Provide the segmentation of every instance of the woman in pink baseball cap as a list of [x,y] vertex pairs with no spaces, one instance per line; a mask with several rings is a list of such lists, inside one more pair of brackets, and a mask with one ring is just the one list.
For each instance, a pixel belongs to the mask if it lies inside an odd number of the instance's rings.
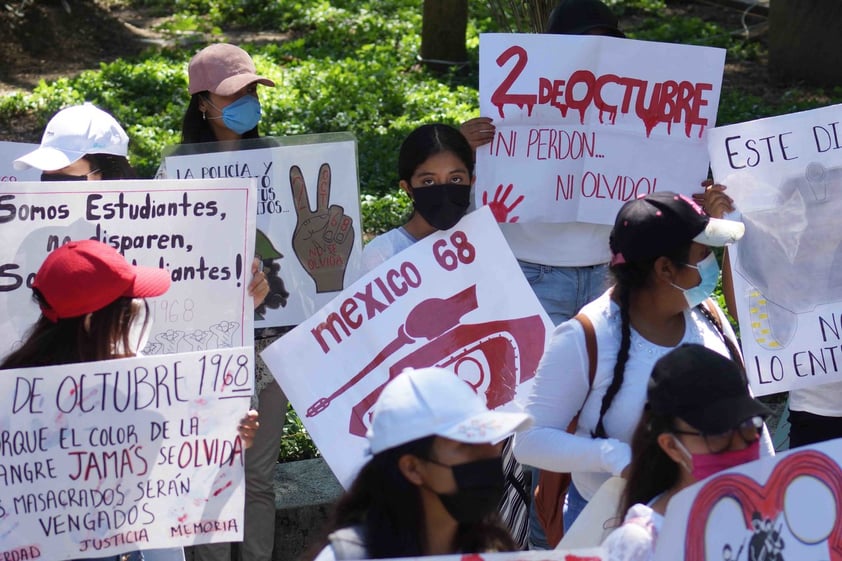
[[[93,240],[70,241],[50,253],[37,272],[32,286],[33,295],[41,310],[41,315],[29,331],[23,343],[0,363],[0,370],[98,361],[136,356],[143,347],[151,326],[148,306],[145,299],[162,295],[170,288],[171,280],[169,272],[163,269],[131,265],[112,246]],[[257,411],[250,411],[239,421],[238,430],[246,448],[250,447],[258,427]],[[143,561],[143,552],[136,551],[125,555],[100,558],[106,561]],[[173,551],[182,556],[180,548]]]

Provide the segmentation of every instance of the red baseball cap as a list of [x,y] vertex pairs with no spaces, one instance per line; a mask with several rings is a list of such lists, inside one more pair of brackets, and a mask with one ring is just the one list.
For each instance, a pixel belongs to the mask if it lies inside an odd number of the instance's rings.
[[54,322],[60,319],[75,317],[94,312],[103,308],[121,297],[139,298],[159,296],[167,291],[171,283],[170,274],[164,269],[135,266],[127,262],[125,258],[111,246],[95,240],[81,240],[69,242],[50,253],[36,274],[32,287],[39,291],[45,302],[41,307],[43,315]]

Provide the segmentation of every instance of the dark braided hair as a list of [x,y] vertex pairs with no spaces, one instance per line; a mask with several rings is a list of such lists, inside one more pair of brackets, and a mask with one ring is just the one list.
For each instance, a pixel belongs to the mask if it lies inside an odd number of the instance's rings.
[[719,317],[713,314],[711,310],[703,302],[696,307],[710,323],[716,328],[729,352],[732,359],[739,367],[747,384],[748,382],[745,367],[741,352],[734,341],[726,335],[723,326]]
[[[608,438],[604,426],[604,417],[623,384],[625,367],[628,360],[631,341],[631,324],[629,314],[629,305],[632,292],[643,288],[649,283],[651,274],[658,256],[651,259],[634,262],[626,262],[611,265],[610,270],[615,282],[614,291],[618,301],[621,317],[621,342],[614,368],[612,380],[602,400],[598,422],[592,433],[592,438]],[[680,268],[686,266],[692,240],[665,255],[673,264]]]

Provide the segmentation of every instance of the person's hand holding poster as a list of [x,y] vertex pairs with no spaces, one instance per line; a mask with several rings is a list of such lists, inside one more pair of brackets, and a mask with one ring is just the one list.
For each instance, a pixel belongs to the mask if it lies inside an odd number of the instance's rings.
[[78,559],[137,550],[243,539],[243,484],[244,444],[237,432],[237,422],[248,409],[253,385],[253,349],[239,347],[221,350],[3,371],[0,387],[0,559]]
[[497,129],[491,142],[477,149],[476,203],[491,205],[499,222],[586,222],[612,225],[617,211],[625,201],[660,189],[689,194],[698,189],[698,182],[706,176],[708,163],[703,134],[714,125],[724,65],[724,49],[638,41],[609,37],[536,34],[483,34],[480,38],[480,115],[492,118]]
[[173,283],[166,295],[150,301],[152,330],[143,354],[165,354],[223,347],[250,345],[253,339],[253,302],[247,292],[254,252],[254,203],[252,179],[227,179],[212,181],[126,181],[11,183],[0,194],[0,234],[4,242],[0,248],[0,332],[4,336],[0,348],[0,356],[5,356],[40,314],[29,290],[35,273],[49,252],[71,240],[95,239],[114,247],[129,260],[142,265],[168,269]]
[[732,264],[734,289],[744,354],[753,391],[759,395],[842,381],[842,315],[838,309],[842,297],[842,231],[839,227],[839,217],[842,213],[842,128],[837,121],[842,105],[712,129],[708,138],[713,173],[716,181],[725,185],[746,227],[745,235],[729,253]]
[[367,445],[364,437],[369,424],[371,409],[385,384],[407,367],[437,366],[453,370],[479,393],[484,394],[489,408],[512,406],[513,399],[527,393],[552,326],[517,265],[488,209],[481,209],[463,218],[454,229],[435,232],[368,273],[307,320],[261,353],[340,482],[347,485],[364,461]]

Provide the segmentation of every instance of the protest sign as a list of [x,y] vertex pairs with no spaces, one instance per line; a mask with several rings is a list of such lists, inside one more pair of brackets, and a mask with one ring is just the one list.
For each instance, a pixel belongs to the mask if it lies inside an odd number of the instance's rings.
[[[0,183],[23,181],[38,181],[40,178],[41,170],[33,168],[22,170],[15,170],[13,164],[14,160],[38,148],[37,144],[18,143],[5,141],[0,141]],[[0,193],[5,189],[0,186]]]
[[746,234],[729,253],[732,263],[734,287],[743,349],[752,389],[758,395],[842,381],[842,315],[839,304],[842,300],[842,231],[838,224],[842,211],[842,152],[838,134],[841,105],[712,129],[708,138],[714,176],[717,182],[724,183],[739,212],[733,217],[744,221]]
[[203,152],[186,155],[182,145],[164,159],[167,177],[181,179],[227,177],[257,177],[257,235],[256,250],[270,283],[270,294],[257,312],[255,327],[288,326],[300,323],[329,301],[343,286],[346,279],[357,278],[361,252],[361,214],[355,137],[350,133],[331,133],[286,137],[271,137],[239,142],[233,150],[229,142],[187,146],[190,150]]
[[461,554],[452,555],[394,558],[386,561],[431,561],[601,561],[606,558],[601,548],[590,548],[579,550],[522,551],[517,552]]
[[39,316],[38,306],[32,301],[30,288],[34,275],[49,252],[72,239],[97,239],[116,248],[132,263],[169,269],[173,283],[167,294],[148,300],[153,321],[151,336],[143,354],[165,354],[213,348],[251,345],[253,341],[253,302],[247,292],[254,253],[254,188],[250,179],[227,179],[212,181],[157,181],[147,180],[80,182],[11,183],[0,195],[0,234],[4,242],[0,248],[0,356],[5,356]]
[[699,182],[707,176],[708,161],[703,134],[715,124],[726,51],[721,49],[596,36],[570,36],[546,34],[481,34],[480,39],[480,114],[493,119],[497,130],[492,141],[477,150],[476,203],[491,205],[498,222],[586,222],[611,225],[622,202],[655,191],[674,191],[687,194],[699,190]]
[[488,209],[484,208],[466,216],[451,230],[435,232],[369,272],[306,321],[261,353],[339,481],[347,486],[363,462],[367,445],[364,435],[369,424],[371,409],[385,384],[407,367],[439,366],[453,370],[485,398],[489,408],[517,407],[511,402],[528,391],[552,325],[518,267]]
[[183,546],[198,543],[240,541],[243,533],[244,447],[237,433],[238,420],[248,411],[253,383],[253,349],[237,348],[3,371],[0,388],[0,559],[80,559],[142,549]]
[[655,561],[672,561],[678,559],[689,561],[784,560],[813,561],[842,559],[842,439],[834,440],[793,450],[734,468],[710,477],[680,492],[670,499],[664,523],[658,536],[655,554]]

